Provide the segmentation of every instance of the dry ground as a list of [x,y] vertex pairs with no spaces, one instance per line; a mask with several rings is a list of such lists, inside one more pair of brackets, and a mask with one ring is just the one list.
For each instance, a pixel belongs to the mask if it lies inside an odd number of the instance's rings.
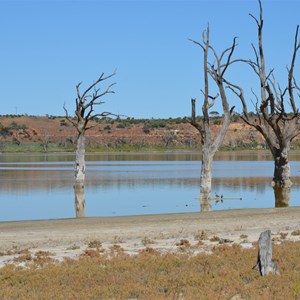
[[[59,259],[66,257],[78,257],[86,248],[100,245],[104,249],[109,249],[115,245],[120,245],[126,253],[134,254],[147,247],[153,248],[163,252],[176,252],[181,242],[187,240],[192,245],[198,244],[193,254],[204,251],[208,253],[213,246],[223,243],[237,243],[245,247],[251,247],[253,242],[257,241],[261,232],[271,228],[274,243],[283,239],[292,240],[300,240],[300,206],[276,209],[249,209],[177,214],[150,215],[118,217],[93,217],[77,219],[47,220],[36,221],[0,222],[0,266],[9,263],[26,249],[33,253],[40,251],[48,251],[52,253],[54,258]],[[199,245],[199,238],[204,242]]]

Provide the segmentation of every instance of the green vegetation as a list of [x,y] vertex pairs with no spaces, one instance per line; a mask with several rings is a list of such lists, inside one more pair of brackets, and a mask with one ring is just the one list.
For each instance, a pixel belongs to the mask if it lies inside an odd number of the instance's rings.
[[10,133],[9,128],[8,128],[4,126],[0,123],[0,134],[2,137],[6,137],[10,135]]
[[14,120],[13,123],[12,121],[8,127],[9,130],[24,130],[28,129],[26,125],[21,124],[21,125],[16,123]]
[[63,118],[60,122],[60,126],[69,126],[69,123],[66,123],[68,122],[64,119]]
[[108,255],[99,248],[85,250],[83,255],[77,260],[67,258],[62,262],[58,262],[51,258],[52,253],[47,252],[31,254],[27,252],[20,255],[16,262],[24,262],[26,267],[8,265],[0,269],[0,299],[128,299],[269,299],[300,299],[300,266],[299,253],[300,243],[283,241],[283,245],[273,245],[273,254],[281,275],[269,275],[262,278],[258,272],[252,269],[256,261],[257,255],[257,249],[241,249],[239,245],[221,245],[213,249],[213,254],[204,254],[190,255],[192,248],[187,240],[181,240],[177,247],[181,250],[179,254],[162,254],[153,248],[147,247],[140,251],[139,255],[131,256],[124,253],[119,245],[114,245]]
[[[15,139],[11,142],[2,142],[0,145],[0,151],[6,153],[29,153],[27,152],[36,153],[45,152],[45,150],[43,144],[35,142],[24,142],[20,143]],[[58,143],[49,143],[47,147],[47,152],[70,152],[74,150],[73,146],[66,144],[65,145]]]
[[22,124],[18,124],[17,122],[13,121],[8,125],[10,126],[4,126],[4,125],[0,123],[0,135],[4,137],[11,135],[11,131],[15,131],[20,130],[26,131],[28,129],[26,125]]
[[110,125],[106,125],[104,128],[104,130],[111,130],[111,126]]
[[126,127],[130,127],[131,125],[135,125],[148,123],[152,128],[166,127],[166,125],[179,124],[183,123],[187,123],[191,122],[189,117],[184,117],[160,119],[153,119],[155,118],[147,119],[142,119],[128,118],[124,119],[116,118],[116,119],[108,117],[104,117],[102,118],[95,118],[95,121],[101,124],[105,124],[109,123],[112,124],[117,123],[121,123]]
[[[170,151],[170,152],[175,151],[196,151],[200,150],[200,146],[196,145],[193,147],[189,147],[185,145],[180,145],[180,147],[177,145],[165,146],[164,144],[154,145],[148,145],[140,143],[134,144],[128,144],[123,140],[118,141],[120,142],[116,141],[116,142],[105,145],[97,144],[99,145],[88,145],[86,149],[87,153],[106,152],[153,152],[153,151],[157,152]],[[70,150],[64,150],[67,151],[72,151]]]

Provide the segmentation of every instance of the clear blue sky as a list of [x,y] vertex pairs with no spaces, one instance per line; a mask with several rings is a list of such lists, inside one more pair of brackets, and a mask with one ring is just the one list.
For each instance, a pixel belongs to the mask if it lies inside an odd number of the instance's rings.
[[[71,114],[74,109],[74,103],[76,95],[75,85],[82,80],[82,87],[87,87],[103,72],[108,75],[116,68],[118,72],[109,83],[116,82],[114,88],[115,94],[110,94],[104,100],[105,104],[98,107],[98,111],[109,111],[137,118],[160,118],[190,116],[190,99],[195,96],[199,102],[203,96],[200,91],[203,87],[202,50],[187,39],[191,38],[201,42],[201,35],[209,21],[211,33],[211,43],[219,53],[231,44],[234,36],[238,36],[238,47],[234,57],[253,58],[251,43],[256,43],[256,25],[249,13],[259,16],[257,0],[215,1],[191,1],[187,0],[177,1],[166,0],[162,1],[100,1],[67,1],[28,1],[0,0],[0,89],[1,105],[0,114],[64,115],[63,106],[65,102]],[[285,83],[286,65],[290,63],[296,25],[300,23],[300,0],[290,1],[263,0],[264,18],[264,42],[268,69],[275,67],[276,75],[283,87]],[[232,82],[241,83],[246,90],[257,85],[256,78],[242,68],[234,68],[229,75]],[[239,111],[241,106],[231,94],[229,98]],[[295,74],[299,73],[300,56]]]

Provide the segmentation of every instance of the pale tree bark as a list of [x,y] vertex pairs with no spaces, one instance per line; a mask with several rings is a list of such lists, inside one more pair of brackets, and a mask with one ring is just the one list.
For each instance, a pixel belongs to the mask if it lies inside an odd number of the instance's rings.
[[75,210],[76,216],[77,218],[84,217],[85,217],[85,208],[86,204],[85,197],[84,185],[85,179],[85,170],[86,166],[85,161],[85,137],[84,133],[78,134],[78,135],[76,143],[75,160],[75,181],[74,186],[75,206]]
[[280,275],[276,263],[273,261],[272,256],[272,243],[271,230],[267,230],[263,232],[260,235],[258,243],[258,256],[256,265],[252,268],[257,270],[260,272],[261,276],[265,276],[270,273],[274,273],[275,274]]
[[[204,89],[203,93],[204,97],[202,108],[202,113],[203,115],[199,121],[196,120],[195,98],[191,100],[192,104],[192,110],[191,123],[200,133],[202,148],[202,159],[200,181],[200,195],[202,203],[206,203],[211,199],[212,173],[212,163],[215,154],[221,145],[228,129],[230,122],[231,115],[233,111],[234,107],[230,108],[229,107],[224,85],[224,75],[231,62],[231,58],[233,54],[236,44],[236,39],[234,38],[232,46],[223,51],[219,57],[210,43],[209,34],[209,27],[202,33],[202,43],[192,40],[196,44],[202,48],[203,52]],[[223,123],[218,133],[213,136],[211,129],[211,119],[209,115],[209,110],[214,106],[216,99],[220,96],[221,99],[224,117],[223,118]],[[214,97],[209,94],[209,75],[217,86],[219,93]],[[215,61],[214,65],[209,64],[208,60],[209,52],[212,52]],[[222,62],[226,54],[227,55],[225,63]]]
[[85,147],[86,147],[85,143],[86,137],[85,139],[85,134],[86,133],[82,132],[79,134],[78,135],[76,143],[75,160],[75,180],[79,182],[84,182],[85,178],[85,171],[86,167],[85,162]]
[[98,86],[104,81],[115,75],[115,71],[111,74],[105,77],[103,72],[100,77],[82,93],[80,90],[81,82],[76,86],[77,96],[76,101],[75,118],[70,117],[65,106],[64,107],[67,120],[76,128],[77,132],[75,155],[75,182],[74,187],[76,216],[81,217],[85,215],[84,208],[85,210],[85,197],[84,188],[86,167],[85,160],[86,141],[85,134],[87,130],[98,125],[89,125],[90,121],[94,120],[98,117],[103,117],[114,114],[109,112],[95,113],[94,110],[95,106],[103,104],[105,102],[98,100],[107,94],[114,93],[111,89],[114,83],[110,84],[103,92]]
[[74,186],[75,204],[75,209],[76,217],[79,218],[84,217],[86,216],[85,211],[85,206],[86,204],[85,199],[85,195],[84,184],[83,184],[79,182],[75,182]]
[[294,138],[300,134],[300,115],[295,103],[295,91],[300,90],[294,77],[294,70],[297,53],[300,47],[298,40],[298,34],[299,26],[297,26],[294,42],[293,54],[290,67],[287,67],[288,79],[288,83],[286,89],[281,89],[280,85],[276,82],[273,68],[267,74],[263,44],[263,13],[261,1],[259,0],[260,15],[259,19],[250,14],[257,24],[258,32],[258,50],[253,46],[256,60],[238,60],[248,64],[259,78],[260,86],[260,98],[253,92],[256,99],[255,110],[256,110],[255,117],[251,117],[248,112],[247,102],[246,102],[243,89],[239,86],[227,82],[230,88],[241,100],[243,107],[242,119],[249,125],[253,127],[261,133],[270,149],[274,160],[274,173],[272,181],[272,185],[274,189],[275,201],[276,206],[287,206],[290,198],[290,190],[292,185],[289,160],[288,158],[291,144]]
[[47,152],[48,151],[48,147],[50,139],[50,137],[47,129],[43,129],[42,132],[42,145],[44,149],[44,152]]

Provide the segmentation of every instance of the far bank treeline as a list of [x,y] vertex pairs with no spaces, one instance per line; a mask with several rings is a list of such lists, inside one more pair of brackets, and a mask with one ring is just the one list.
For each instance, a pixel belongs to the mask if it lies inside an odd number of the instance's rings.
[[[92,121],[96,126],[92,128],[86,133],[87,143],[87,151],[92,152],[119,151],[151,151],[186,150],[197,150],[201,149],[201,144],[198,131],[190,125],[191,117],[183,117],[163,119],[152,119],[118,118],[103,117]],[[64,116],[47,116],[9,115],[0,115],[0,151],[4,153],[37,152],[73,152],[76,140],[76,131],[72,125],[68,122]],[[228,131],[225,137],[221,150],[225,151],[232,150],[246,150],[267,149],[267,145],[259,133],[243,121],[238,114],[234,114],[231,118],[231,123]],[[211,112],[212,132],[218,132],[224,118],[215,112]],[[300,149],[300,141],[297,137],[292,144],[293,149]],[[200,120],[202,117],[196,117]]]

